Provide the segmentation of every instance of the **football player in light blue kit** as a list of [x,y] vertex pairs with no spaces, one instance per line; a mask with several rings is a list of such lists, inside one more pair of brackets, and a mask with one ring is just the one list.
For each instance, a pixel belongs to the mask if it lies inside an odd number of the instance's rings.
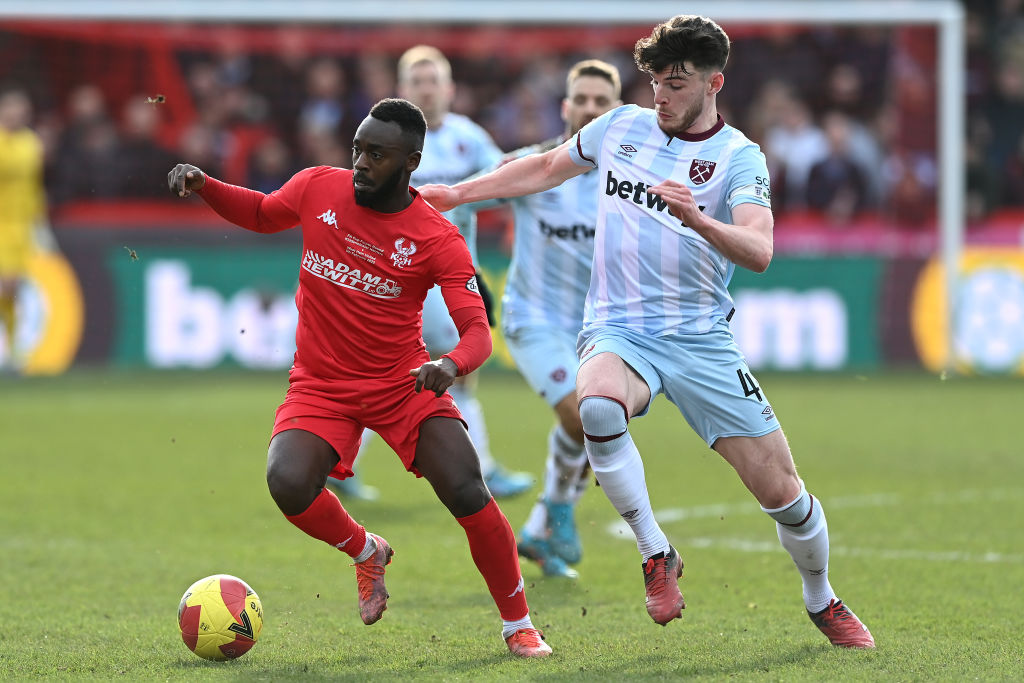
[[675,404],[692,428],[737,471],[738,475],[776,525],[779,540],[792,557],[802,579],[804,604],[812,621],[837,647],[874,648],[874,639],[857,617],[836,597],[828,578],[829,537],[822,507],[798,478],[789,447],[765,394],[752,375],[728,328],[733,309],[727,286],[736,265],[763,273],[773,256],[773,225],[767,169],[758,147],[721,119],[715,106],[729,52],[729,39],[710,18],[680,15],[660,25],[635,45],[634,57],[639,69],[650,75],[654,93],[654,110],[627,105],[603,115],[555,150],[514,161],[485,176],[453,187],[419,188],[424,197],[440,209],[499,196],[518,196],[545,190],[596,167],[601,176],[593,269],[578,346],[580,358],[577,387],[588,458],[607,497],[633,530],[642,559],[648,614],[661,625],[680,617],[684,603],[678,584],[683,562],[655,520],[645,481],[644,465],[627,429],[628,419],[646,414],[655,395],[662,393]]
[[[526,381],[553,409],[558,419],[549,434],[543,490],[519,534],[519,554],[538,563],[546,575],[576,578],[577,572],[568,565],[580,562],[582,549],[575,521],[575,507],[588,482],[587,458],[574,383],[579,364],[576,349],[590,277],[597,218],[597,197],[601,175],[595,171],[574,177],[552,189],[513,200],[515,231],[510,265],[502,303],[501,324],[508,350]],[[595,118],[620,105],[621,83],[617,67],[599,60],[584,60],[570,67],[561,112],[566,132],[558,138],[517,150],[506,156],[504,162],[557,147]],[[475,211],[497,203],[491,201],[469,206]]]
[[[450,62],[437,48],[420,44],[407,50],[397,62],[398,95],[420,107],[426,118],[428,126],[423,149],[423,161],[410,178],[412,185],[456,182],[492,166],[500,160],[502,153],[484,129],[467,117],[449,111],[454,92]],[[460,378],[449,390],[467,424],[469,433],[479,455],[482,473],[493,496],[500,498],[521,494],[532,486],[534,478],[527,473],[508,471],[496,461],[490,451],[488,434],[481,406],[475,395],[476,375]],[[422,334],[428,351],[435,359],[454,349],[459,339],[459,332],[451,318],[438,287],[429,289],[424,305]],[[475,213],[445,216],[459,227],[475,263],[477,262]],[[362,498],[376,497],[368,487],[351,477],[343,481],[329,479],[328,484],[339,493]],[[360,456],[373,434],[367,430],[363,435]]]

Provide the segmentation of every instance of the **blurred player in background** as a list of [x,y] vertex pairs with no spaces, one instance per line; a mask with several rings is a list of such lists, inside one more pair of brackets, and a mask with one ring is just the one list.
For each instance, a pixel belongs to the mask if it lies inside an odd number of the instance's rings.
[[[530,620],[512,529],[483,482],[478,457],[447,387],[485,361],[491,350],[490,331],[469,251],[457,228],[410,190],[409,178],[420,162],[426,125],[422,112],[407,100],[387,99],[378,102],[357,129],[353,143],[353,171],[320,165],[301,171],[270,195],[216,181],[189,164],[179,164],[167,175],[170,189],[183,197],[195,190],[222,217],[246,229],[270,234],[302,224],[303,251],[296,302],[299,313],[295,356],[285,400],[278,409],[268,453],[267,480],[271,495],[288,520],[307,534],[347,553],[355,562],[361,619],[368,625],[380,619],[388,604],[384,573],[394,553],[386,541],[355,521],[325,484],[328,475],[349,476],[363,428],[372,428],[394,449],[408,470],[427,479],[438,497],[465,530],[473,558],[503,618],[502,635],[513,655],[540,658],[552,652]],[[461,336],[451,351],[431,362],[419,330],[426,290],[437,283]]]
[[[484,129],[465,116],[451,112],[450,107],[454,94],[450,63],[440,51],[433,47],[422,45],[408,49],[398,60],[398,95],[417,105],[424,113],[428,125],[421,164],[412,174],[412,185],[457,182],[497,163],[503,154]],[[518,495],[530,488],[534,479],[526,473],[508,471],[496,462],[490,451],[488,434],[481,405],[475,395],[476,375],[459,379],[450,391],[465,419],[473,442],[477,450],[485,480],[492,494],[498,498]],[[423,315],[423,337],[429,352],[434,359],[451,350],[458,341],[458,331],[446,309],[439,288],[432,288],[427,294]],[[461,219],[448,215],[466,239],[473,261],[477,264],[475,215],[466,215]],[[344,481],[330,480],[329,485],[341,494],[362,498],[372,498],[374,493],[354,477]],[[372,436],[368,431],[363,436],[363,450]],[[483,293],[487,294],[482,278],[478,277]]]
[[717,24],[701,16],[676,16],[636,43],[634,55],[639,70],[650,75],[654,93],[654,110],[627,104],[589,123],[573,139],[551,151],[514,161],[485,176],[454,187],[420,187],[422,196],[440,209],[501,196],[516,196],[543,191],[596,167],[601,174],[593,270],[578,347],[581,364],[576,383],[588,457],[604,492],[635,534],[641,556],[649,615],[660,625],[680,617],[685,604],[678,585],[684,563],[654,518],[641,457],[628,431],[628,419],[646,414],[655,395],[664,392],[696,432],[732,466],[775,524],[782,545],[790,554],[802,578],[804,603],[811,620],[836,646],[874,648],[872,634],[834,593],[828,579],[829,533],[820,503],[806,491],[772,407],[751,373],[728,328],[734,310],[727,286],[736,265],[763,273],[773,256],[773,220],[766,163],[759,149],[718,115],[716,102],[729,52],[729,39]]
[[7,361],[0,366],[17,372],[24,361],[24,350],[17,347],[16,326],[17,300],[19,289],[27,277],[28,263],[34,246],[34,231],[45,223],[45,198],[43,186],[43,146],[38,136],[29,128],[32,112],[30,99],[22,89],[10,89],[0,94],[0,327],[3,327]]
[[[578,573],[568,565],[579,563],[583,552],[575,521],[575,507],[587,484],[589,471],[575,389],[577,368],[576,341],[582,324],[584,304],[589,286],[596,225],[600,174],[595,171],[571,178],[556,188],[514,199],[515,230],[510,267],[502,302],[502,329],[509,352],[526,381],[554,410],[557,420],[549,435],[543,490],[519,535],[518,552],[539,564],[546,575],[574,578]],[[566,78],[566,93],[560,108],[565,127],[563,136],[509,153],[505,161],[554,149],[577,133],[587,123],[621,104],[621,83],[617,67],[599,60],[584,60],[571,67]],[[487,202],[469,208],[483,209]]]

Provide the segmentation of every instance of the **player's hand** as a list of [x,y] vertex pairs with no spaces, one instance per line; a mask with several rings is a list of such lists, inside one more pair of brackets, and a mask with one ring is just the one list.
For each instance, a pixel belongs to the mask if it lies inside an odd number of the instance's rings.
[[664,180],[656,186],[648,189],[649,193],[661,196],[667,203],[671,214],[680,220],[688,227],[698,229],[703,223],[705,217],[696,202],[689,188],[682,184],[672,180]]
[[418,394],[423,388],[433,392],[439,398],[454,382],[458,369],[454,361],[445,356],[438,360],[429,362],[411,370],[409,374],[416,378],[414,389]]
[[440,184],[429,184],[416,188],[422,198],[440,212],[445,212],[450,210],[460,204],[458,194],[451,186]]
[[206,175],[197,167],[190,164],[177,164],[168,174],[168,185],[171,192],[180,197],[188,197],[192,191],[201,189],[205,185]]

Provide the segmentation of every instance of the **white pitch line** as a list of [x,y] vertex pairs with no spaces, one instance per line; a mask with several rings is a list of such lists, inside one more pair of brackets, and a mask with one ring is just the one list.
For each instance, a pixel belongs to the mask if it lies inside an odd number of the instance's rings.
[[[864,548],[850,548],[839,546],[830,546],[830,556],[868,557],[872,559],[905,560],[914,560],[936,562],[951,562],[1024,564],[1024,555],[988,552],[984,553],[970,553],[955,551],[892,550]],[[720,538],[696,537],[684,539],[686,546],[693,548],[723,548],[742,552],[763,553],[785,552],[777,541],[754,541],[736,538]]]
[[[935,551],[871,549],[830,546],[831,555],[897,560],[917,560],[935,562],[955,562],[1024,564],[1024,555],[991,552],[971,553],[956,551]],[[655,518],[662,524],[686,520],[741,515],[763,514],[758,505],[754,501],[742,503],[729,503],[695,506],[688,508],[671,508],[655,512]],[[973,490],[939,493],[913,500],[917,504],[935,504],[968,503],[980,501],[1019,500],[1024,493],[1022,489]],[[777,541],[757,541],[735,538],[692,537],[685,540],[686,546],[694,548],[723,548],[744,552],[785,552]],[[863,508],[898,505],[904,502],[905,497],[894,493],[881,493],[829,498],[827,508]],[[606,531],[614,537],[633,542],[634,537],[627,523],[620,519],[607,524]]]

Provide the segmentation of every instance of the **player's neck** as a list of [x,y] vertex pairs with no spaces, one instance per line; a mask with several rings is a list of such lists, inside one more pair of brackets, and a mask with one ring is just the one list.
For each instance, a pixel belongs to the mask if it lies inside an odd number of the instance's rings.
[[445,112],[441,112],[437,115],[426,119],[428,130],[439,130],[443,125],[448,113],[446,110]]
[[384,197],[374,197],[366,203],[359,205],[376,212],[386,214],[391,214],[398,213],[409,207],[414,200],[414,196],[409,190],[406,183],[406,189]]
[[700,114],[694,122],[684,133],[689,136],[700,136],[708,132],[718,124],[719,117],[716,105],[713,104]]

